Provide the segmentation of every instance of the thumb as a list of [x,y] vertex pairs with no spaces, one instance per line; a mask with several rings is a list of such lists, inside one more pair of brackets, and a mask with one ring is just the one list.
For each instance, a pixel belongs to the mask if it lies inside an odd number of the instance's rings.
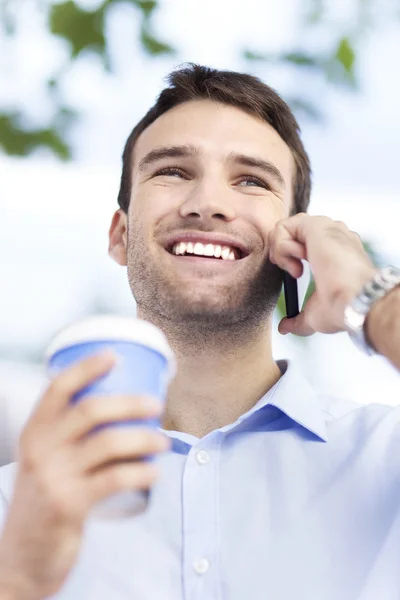
[[282,335],[286,335],[287,333],[291,333],[295,335],[305,337],[313,335],[315,332],[313,328],[307,323],[306,312],[302,310],[296,317],[290,318],[284,317],[280,322],[278,326],[278,330]]

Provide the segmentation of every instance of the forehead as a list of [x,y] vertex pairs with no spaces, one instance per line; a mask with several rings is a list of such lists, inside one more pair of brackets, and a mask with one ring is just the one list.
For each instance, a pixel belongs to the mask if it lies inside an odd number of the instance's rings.
[[222,160],[232,152],[251,154],[273,162],[280,170],[286,181],[290,181],[294,170],[294,160],[291,150],[270,124],[251,114],[247,113],[243,109],[209,100],[196,100],[183,103],[171,109],[162,115],[143,131],[136,142],[133,154],[133,169],[135,170],[140,161],[145,155],[156,147],[178,145],[192,145],[198,147],[204,157]]

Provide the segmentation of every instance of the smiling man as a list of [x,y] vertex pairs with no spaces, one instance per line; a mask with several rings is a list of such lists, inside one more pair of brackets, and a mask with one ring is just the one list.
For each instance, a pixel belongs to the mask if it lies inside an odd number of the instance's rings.
[[[179,359],[182,374],[171,385],[166,427],[200,436],[233,421],[253,406],[280,377],[279,367],[273,359],[270,342],[272,314],[282,287],[282,271],[268,260],[268,235],[280,219],[288,216],[293,209],[293,191],[296,169],[292,151],[270,124],[239,107],[224,104],[206,98],[178,104],[160,116],[140,134],[132,152],[125,151],[125,165],[119,202],[123,208],[114,215],[110,236],[110,254],[118,263],[128,266],[129,282],[138,307],[138,316],[159,326],[166,334]],[[287,108],[287,128],[295,126]],[[303,169],[307,170],[306,156],[302,153]]]
[[[299,278],[304,258],[311,265],[317,288],[298,318],[281,320],[279,331],[306,335],[346,331],[369,352],[379,351],[400,368],[400,273],[394,268],[378,270],[366,254],[359,237],[339,221],[306,215],[310,194],[310,166],[295,119],[287,106],[274,91],[252,76],[191,65],[171,74],[168,86],[129,137],[124,152],[119,204],[110,228],[109,253],[116,262],[125,267],[139,317],[161,327],[177,357],[178,373],[169,387],[165,410],[151,398],[132,397],[92,398],[71,406],[71,397],[116,364],[109,356],[91,357],[55,377],[22,433],[18,463],[0,470],[0,522],[4,521],[0,546],[0,600],[37,600],[50,597],[60,600],[237,600],[250,599],[387,600],[400,597],[399,409],[381,405],[363,406],[314,391],[294,362],[274,360],[271,342],[273,312],[282,287],[283,269]],[[106,524],[88,519],[94,504],[115,492],[130,489],[152,489],[148,510],[134,518]],[[103,428],[88,436],[96,426],[129,418],[137,419],[163,413],[162,432],[136,428]],[[159,470],[142,458],[159,453]]]

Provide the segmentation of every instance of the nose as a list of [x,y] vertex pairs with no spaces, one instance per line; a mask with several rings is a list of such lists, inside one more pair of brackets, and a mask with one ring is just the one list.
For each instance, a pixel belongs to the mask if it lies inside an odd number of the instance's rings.
[[225,221],[233,221],[236,216],[236,211],[230,195],[229,187],[220,182],[203,179],[196,184],[182,203],[179,210],[181,218],[185,218],[192,217],[203,220],[204,222],[211,221],[216,218]]

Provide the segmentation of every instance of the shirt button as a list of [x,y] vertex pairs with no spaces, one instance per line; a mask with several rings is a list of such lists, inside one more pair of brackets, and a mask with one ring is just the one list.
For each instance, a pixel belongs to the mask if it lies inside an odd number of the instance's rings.
[[208,464],[210,460],[210,456],[209,453],[204,450],[200,450],[202,451],[197,452],[196,457],[196,461],[199,463],[197,464],[203,465]]
[[193,568],[196,573],[200,575],[201,575],[205,574],[208,570],[210,565],[208,560],[204,558],[200,559],[197,559],[193,564]]

